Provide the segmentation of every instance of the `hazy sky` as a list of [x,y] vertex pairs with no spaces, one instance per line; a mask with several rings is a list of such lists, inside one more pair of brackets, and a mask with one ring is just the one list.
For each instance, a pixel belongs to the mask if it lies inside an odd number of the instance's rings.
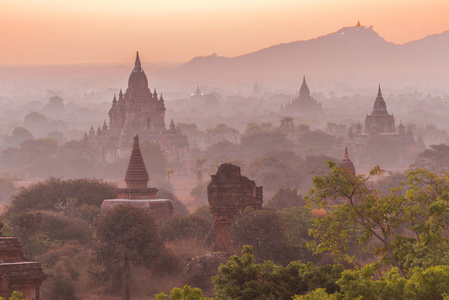
[[336,31],[343,27],[355,25],[359,18],[362,25],[373,25],[376,32],[390,42],[403,43],[449,30],[449,0],[177,0],[0,0],[0,65],[29,64],[55,64],[132,62],[136,50],[140,50],[142,62],[173,61],[187,61],[196,56],[209,55],[214,52],[221,56],[237,56],[276,44],[308,39]]

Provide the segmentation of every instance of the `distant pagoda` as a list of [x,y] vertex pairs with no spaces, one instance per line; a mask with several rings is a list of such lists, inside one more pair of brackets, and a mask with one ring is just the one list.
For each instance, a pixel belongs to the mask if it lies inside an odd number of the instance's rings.
[[302,84],[299,91],[299,95],[291,102],[282,107],[281,108],[281,112],[287,114],[291,115],[300,114],[313,113],[317,113],[322,111],[322,107],[320,103],[314,98],[310,95],[310,91],[307,85],[306,80],[304,75]]

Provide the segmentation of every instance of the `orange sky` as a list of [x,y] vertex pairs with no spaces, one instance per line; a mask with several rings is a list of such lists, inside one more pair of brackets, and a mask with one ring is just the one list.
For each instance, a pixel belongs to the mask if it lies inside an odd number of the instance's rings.
[[390,42],[403,43],[437,33],[449,30],[449,0],[225,0],[79,0],[75,1],[59,0],[0,0],[0,65],[31,64],[62,64],[132,62],[136,50],[140,50],[142,62],[175,61],[187,61],[196,56],[208,55],[214,52],[221,56],[237,56],[276,44],[308,39],[336,31],[342,27],[355,25],[359,18],[363,25],[373,25],[376,32]]

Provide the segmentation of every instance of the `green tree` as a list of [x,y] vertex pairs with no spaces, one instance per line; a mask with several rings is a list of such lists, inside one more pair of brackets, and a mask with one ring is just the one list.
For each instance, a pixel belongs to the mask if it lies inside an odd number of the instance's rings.
[[203,293],[201,289],[197,288],[193,288],[188,285],[185,285],[182,289],[178,288],[173,288],[169,296],[163,293],[161,293],[154,296],[156,296],[156,300],[205,300],[210,299],[212,298],[207,298],[203,296]]
[[[14,291],[8,299],[9,300],[28,300],[25,298],[23,298],[23,294],[19,292],[15,291]],[[0,300],[4,300],[4,298],[0,297]]]
[[147,265],[153,261],[160,255],[164,248],[164,246],[158,234],[157,226],[151,217],[143,210],[129,206],[120,206],[111,211],[101,216],[97,221],[96,231],[100,244],[97,252],[97,256],[101,264],[106,266],[115,262],[121,262],[123,273],[122,285],[123,295],[122,299],[126,300],[130,299],[129,283],[130,269],[130,264],[135,265]]
[[[366,245],[374,240],[371,244],[373,253],[383,262],[397,267],[400,275],[405,277],[410,269],[417,267],[428,267],[434,265],[445,264],[449,262],[446,249],[449,245],[449,221],[448,216],[449,208],[449,173],[437,174],[420,169],[410,170],[407,175],[407,180],[402,184],[407,186],[407,192],[402,196],[401,186],[390,190],[390,194],[384,196],[378,191],[370,191],[366,185],[367,178],[362,175],[356,175],[350,174],[334,163],[328,162],[332,169],[330,174],[325,176],[318,176],[314,178],[315,187],[308,194],[307,199],[311,205],[322,207],[328,211],[324,217],[314,219],[309,232],[315,239],[308,244],[317,252],[329,251],[333,254],[354,262],[354,257],[346,255],[353,237],[362,245]],[[377,167],[370,172],[371,176],[381,174],[382,170]]]
[[271,261],[265,261],[259,264],[254,263],[254,257],[252,253],[252,248],[248,246],[244,246],[242,252],[242,258],[235,255],[231,256],[226,264],[220,266],[219,270],[220,274],[213,277],[217,299],[239,299],[243,300],[250,299],[290,299],[296,294],[304,294],[308,291],[318,288],[323,288],[329,293],[339,292],[339,288],[335,283],[341,276],[343,269],[342,265],[329,265],[318,267],[312,263],[305,264],[298,261],[293,261],[285,267],[276,265]]

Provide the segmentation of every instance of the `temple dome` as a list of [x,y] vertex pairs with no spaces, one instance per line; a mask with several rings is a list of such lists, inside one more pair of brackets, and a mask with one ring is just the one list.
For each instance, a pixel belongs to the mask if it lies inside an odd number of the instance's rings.
[[137,51],[136,57],[135,66],[130,75],[128,83],[128,88],[131,89],[147,89],[148,87],[148,81],[146,76],[142,68],[141,69],[141,65],[139,57],[139,53]]

